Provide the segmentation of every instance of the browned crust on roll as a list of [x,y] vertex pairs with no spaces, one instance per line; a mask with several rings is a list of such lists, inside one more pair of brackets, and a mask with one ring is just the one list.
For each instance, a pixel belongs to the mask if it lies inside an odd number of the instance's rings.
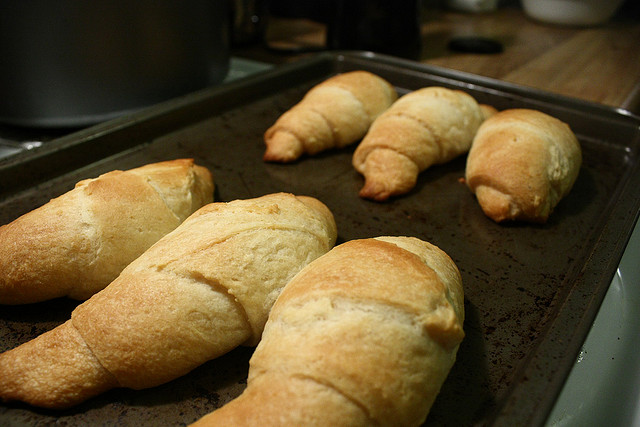
[[475,138],[467,160],[465,182],[475,194],[484,213],[496,222],[515,220],[544,223],[561,199],[568,194],[578,176],[582,160],[580,144],[568,125],[553,117],[539,111],[527,109],[510,109],[496,114],[483,123]]

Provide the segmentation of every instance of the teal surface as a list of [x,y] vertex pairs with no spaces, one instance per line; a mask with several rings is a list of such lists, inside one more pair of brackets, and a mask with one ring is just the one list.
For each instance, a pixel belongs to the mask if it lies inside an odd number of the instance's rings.
[[640,342],[640,227],[637,223],[635,228],[601,307],[575,364],[547,422],[547,427],[578,426],[582,427],[601,426],[640,426],[640,352],[638,351]]
[[231,57],[229,69],[228,73],[223,83],[225,83],[239,79],[265,70],[271,69],[273,65],[261,62],[238,57]]

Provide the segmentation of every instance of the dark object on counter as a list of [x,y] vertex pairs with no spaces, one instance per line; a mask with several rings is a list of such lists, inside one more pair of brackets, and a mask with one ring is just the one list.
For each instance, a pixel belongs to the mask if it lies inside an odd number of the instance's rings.
[[227,73],[229,62],[229,16],[227,3],[204,0],[175,1],[169,0],[143,0],[131,2],[124,0],[66,0],[53,2],[45,0],[29,0],[17,2],[4,2],[0,17],[0,121],[15,125],[38,126],[80,126],[98,122],[194,91],[223,80]]
[[495,40],[479,36],[462,36],[458,37],[455,37],[450,40],[448,44],[448,48],[454,51],[466,53],[493,54],[500,53],[503,51],[503,47],[501,43]]
[[230,0],[231,4],[232,25],[231,28],[231,44],[233,47],[250,45],[259,43],[263,41],[267,23],[268,7],[266,0]]
[[366,50],[374,52],[409,58],[415,58],[419,54],[421,46],[420,28],[421,4],[420,0],[334,0],[335,8],[331,19],[328,25],[327,44],[329,49],[354,50]]
[[398,0],[394,1],[382,0],[312,0],[301,2],[294,0],[269,0],[269,15],[297,19],[307,19],[326,25],[327,32],[325,45],[319,48],[311,49],[307,47],[299,49],[286,49],[290,53],[298,53],[304,51],[324,49],[337,50],[363,50],[413,59],[418,59],[421,49],[421,34],[420,27],[425,0]]

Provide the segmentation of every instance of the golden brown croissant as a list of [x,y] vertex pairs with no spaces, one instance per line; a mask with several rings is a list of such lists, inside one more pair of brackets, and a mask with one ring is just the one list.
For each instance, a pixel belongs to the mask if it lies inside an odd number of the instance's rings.
[[460,274],[452,260],[440,249],[419,239],[407,237],[382,237],[374,239],[353,240],[336,247],[307,266],[287,284],[273,308],[263,334],[250,362],[248,386],[239,397],[197,421],[194,425],[273,426],[387,426],[420,425],[426,418],[431,406],[455,360],[458,347],[463,337],[464,303]]
[[126,171],[112,171],[97,178],[80,181],[72,190],[27,213],[10,223],[0,227],[0,304],[15,304],[30,303],[65,296],[77,299],[86,299],[109,284],[126,266],[162,237],[174,229],[191,214],[213,199],[213,183],[211,173],[205,168],[194,164],[193,159],[179,159],[144,166]]
[[325,205],[313,198],[280,193],[253,199],[209,204],[199,210],[128,266],[111,284],[74,309],[70,321],[18,347],[0,354],[0,399],[23,401],[36,406],[59,409],[77,404],[110,388],[123,387],[138,389],[155,386],[183,375],[201,364],[243,344],[255,345],[259,340],[270,309],[285,284],[305,265],[331,248],[336,240],[336,228],[332,214]]
[[569,192],[578,176],[582,160],[580,144],[568,125],[553,117],[538,111],[526,109],[503,110],[484,122],[478,131],[467,159],[465,182],[475,194],[481,207],[486,215],[497,222],[508,220],[521,220],[533,222],[545,222],[559,201]]
[[337,75],[313,87],[300,102],[282,115],[265,133],[266,150],[263,157],[265,161],[288,162],[296,160],[304,153],[313,154],[331,148],[342,147],[355,142],[362,138],[375,118],[392,104],[398,96],[395,88],[385,80],[371,73],[364,71],[354,71]]
[[415,186],[419,173],[433,165],[447,162],[468,151],[476,131],[486,115],[491,114],[491,109],[480,107],[474,98],[464,92],[440,87],[427,87],[409,93],[401,97],[385,112],[376,119],[354,153],[353,165],[358,172],[364,175],[365,183],[359,194],[364,198],[380,201],[384,201],[393,196],[407,193]]

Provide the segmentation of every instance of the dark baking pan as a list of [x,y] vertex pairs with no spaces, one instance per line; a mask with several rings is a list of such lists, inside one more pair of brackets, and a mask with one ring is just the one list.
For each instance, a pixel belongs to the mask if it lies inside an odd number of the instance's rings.
[[[459,350],[458,359],[428,417],[427,425],[538,425],[544,423],[583,342],[619,262],[639,211],[640,172],[638,166],[640,119],[625,112],[476,76],[369,53],[333,53],[282,66],[237,82],[206,90],[52,141],[37,151],[12,158],[0,164],[0,223],[7,222],[71,188],[76,181],[114,169],[125,169],[156,161],[189,156],[214,171],[217,200],[226,201],[280,191],[316,196],[330,207],[337,220],[340,241],[382,235],[413,235],[438,245],[454,259],[462,273],[466,297],[466,337]],[[336,73],[358,69],[369,70],[391,81],[401,93],[434,84],[465,90],[481,102],[500,108],[525,107],[542,110],[569,123],[582,143],[584,162],[575,186],[544,225],[515,224],[497,225],[484,216],[473,195],[459,179],[464,176],[465,156],[423,172],[412,193],[383,204],[360,199],[357,194],[364,180],[350,165],[354,146],[328,152],[287,165],[263,163],[263,133],[279,115],[298,101],[310,87]],[[166,385],[144,391],[114,390],[66,412],[52,412],[15,404],[0,406],[0,424],[9,425],[57,422],[69,425],[108,424],[186,424],[221,405],[243,390],[251,349],[240,348]],[[64,299],[21,307],[0,307],[0,350],[7,350],[66,320],[76,303]]]

